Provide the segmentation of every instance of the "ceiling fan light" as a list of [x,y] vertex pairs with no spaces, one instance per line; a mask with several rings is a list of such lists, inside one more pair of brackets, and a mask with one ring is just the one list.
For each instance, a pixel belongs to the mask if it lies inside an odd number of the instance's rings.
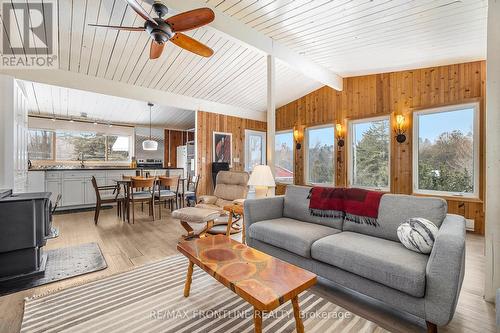
[[156,151],[158,148],[158,142],[153,140],[144,140],[142,144],[143,150],[150,151]]

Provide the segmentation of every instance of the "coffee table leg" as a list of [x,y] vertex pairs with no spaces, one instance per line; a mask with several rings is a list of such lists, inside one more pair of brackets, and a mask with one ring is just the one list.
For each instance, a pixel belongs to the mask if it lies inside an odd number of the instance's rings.
[[304,333],[304,328],[300,312],[299,304],[298,300],[298,296],[295,296],[291,301],[293,306],[294,316],[295,317],[296,327],[297,333]]
[[192,279],[193,268],[194,264],[192,261],[189,261],[188,269],[185,283],[184,292],[184,297],[188,297],[189,296]]
[[262,333],[262,311],[258,310],[259,309],[254,308],[253,314],[254,324],[254,332],[257,333]]

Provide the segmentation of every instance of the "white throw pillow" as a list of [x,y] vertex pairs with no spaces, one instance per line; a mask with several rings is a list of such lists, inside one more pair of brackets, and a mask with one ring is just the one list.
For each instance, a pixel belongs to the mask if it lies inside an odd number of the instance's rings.
[[397,230],[397,234],[400,241],[406,248],[413,251],[425,254],[431,253],[434,242],[438,232],[438,229],[436,225],[430,221],[424,218],[410,218],[409,220],[401,224]]

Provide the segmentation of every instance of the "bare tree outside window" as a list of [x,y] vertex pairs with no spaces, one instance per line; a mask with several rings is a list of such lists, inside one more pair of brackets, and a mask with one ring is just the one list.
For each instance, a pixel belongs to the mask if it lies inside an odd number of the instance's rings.
[[28,158],[31,160],[51,160],[54,158],[53,153],[53,138],[54,132],[43,130],[33,129],[28,131]]
[[474,167],[474,127],[475,111],[473,107],[468,109],[431,113],[417,114],[418,120],[418,190],[474,194],[474,176],[476,171]]

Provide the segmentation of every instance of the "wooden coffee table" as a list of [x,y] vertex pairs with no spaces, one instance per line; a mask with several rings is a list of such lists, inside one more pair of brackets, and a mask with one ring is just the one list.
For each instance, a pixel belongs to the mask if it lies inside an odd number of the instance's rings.
[[301,317],[298,300],[298,295],[315,284],[317,279],[315,274],[285,262],[233,240],[225,235],[217,235],[209,237],[187,241],[181,241],[176,248],[189,259],[189,263],[184,292],[185,297],[189,296],[194,263],[222,284],[234,292],[254,307],[253,318],[256,332],[262,332],[262,314],[273,310],[289,300],[292,302],[297,332],[305,332]]

